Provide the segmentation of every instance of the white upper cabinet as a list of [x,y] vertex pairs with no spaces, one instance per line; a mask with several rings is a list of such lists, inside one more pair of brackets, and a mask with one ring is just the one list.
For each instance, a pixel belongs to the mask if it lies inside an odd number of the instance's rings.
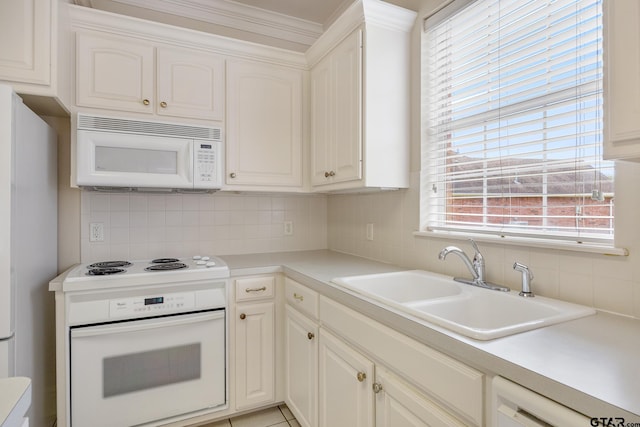
[[604,145],[604,158],[609,159],[620,159],[636,161],[640,161],[640,3],[636,0],[613,0],[604,2],[604,54],[605,58],[604,75],[605,112],[604,119],[605,140]]
[[311,185],[321,185],[362,179],[362,129],[361,125],[362,95],[362,32],[359,28],[345,39],[311,70],[311,142],[312,146],[311,157]]
[[157,86],[158,114],[179,117],[188,117],[212,120],[222,120],[224,115],[224,60],[220,56],[182,49],[165,47],[158,47],[157,52]]
[[100,34],[79,34],[77,36],[77,85],[76,102],[77,106],[146,113],[153,114],[155,83],[154,47],[148,43],[125,38]]
[[255,61],[239,60],[229,60],[227,66],[227,141],[226,184],[235,188],[239,186],[258,189],[265,186],[276,187],[283,191],[300,190],[302,185],[302,149],[303,71],[299,69]]
[[72,62],[69,57],[71,49],[67,42],[71,39],[67,20],[66,5],[72,0],[0,0],[0,82],[8,83],[22,96],[26,104],[40,114],[55,115],[67,114],[70,91]]
[[358,0],[347,9],[306,53],[311,69],[310,95],[311,115],[310,180],[316,191],[348,191],[381,188],[406,188],[409,184],[409,133],[410,33],[417,15],[413,12],[387,3],[372,0]]
[[146,41],[93,32],[77,34],[77,88],[76,99],[78,107],[85,107],[177,117],[219,121],[223,119],[224,95],[224,60],[219,56],[206,52],[168,46],[158,46]]
[[51,20],[52,12],[52,1],[33,0],[10,1],[0,1],[0,79],[9,81],[42,85],[49,85],[51,81],[50,69],[51,51],[50,41],[52,24]]

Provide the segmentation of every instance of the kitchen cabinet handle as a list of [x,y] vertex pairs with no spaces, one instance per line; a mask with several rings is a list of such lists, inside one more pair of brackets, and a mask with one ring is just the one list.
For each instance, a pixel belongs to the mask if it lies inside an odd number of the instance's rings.
[[304,300],[304,296],[302,295],[300,295],[296,293],[293,294],[294,298],[295,299],[301,302]]
[[308,332],[307,336],[309,340],[312,340],[315,336],[312,332]]
[[262,286],[264,287],[256,288],[246,288],[245,291],[246,293],[259,292],[266,291],[266,286]]
[[333,171],[328,171],[330,172],[325,172],[324,174],[325,178],[331,177],[335,176],[335,172]]
[[167,107],[167,103],[165,101],[161,101],[163,102],[160,102],[160,106],[161,108],[165,108]]
[[245,313],[241,313],[239,317],[240,317],[241,320],[244,320],[246,318],[246,314]]
[[381,383],[375,382],[372,387],[375,394],[376,394],[380,393],[383,389],[383,387]]
[[143,99],[142,103],[144,104],[142,105],[148,106],[150,103],[149,99]]
[[236,173],[233,172],[229,174],[230,178],[236,178]]
[[359,382],[363,382],[366,378],[366,373],[362,372],[358,372],[357,375],[357,379]]

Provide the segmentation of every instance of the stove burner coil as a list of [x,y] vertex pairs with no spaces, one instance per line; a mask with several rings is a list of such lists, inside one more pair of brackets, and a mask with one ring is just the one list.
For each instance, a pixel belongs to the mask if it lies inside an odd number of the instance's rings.
[[110,267],[106,268],[103,267],[99,268],[90,268],[85,275],[94,276],[110,275],[125,272],[125,269],[119,268],[112,268]]
[[87,267],[88,269],[101,268],[109,268],[128,267],[132,265],[130,262],[126,261],[106,261],[104,262],[99,262],[91,264]]
[[156,264],[163,264],[174,263],[178,263],[179,259],[175,258],[159,258],[151,261],[151,263]]
[[145,271],[161,271],[176,270],[180,269],[187,268],[187,265],[183,263],[177,262],[171,262],[169,263],[164,263],[153,265],[150,266],[145,268]]

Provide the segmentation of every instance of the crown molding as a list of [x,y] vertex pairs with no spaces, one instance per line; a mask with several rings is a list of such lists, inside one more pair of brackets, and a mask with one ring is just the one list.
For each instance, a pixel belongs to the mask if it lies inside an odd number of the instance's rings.
[[[204,22],[236,29],[256,34],[310,46],[324,32],[321,24],[297,18],[228,0],[110,0],[116,3],[142,8]],[[92,0],[74,0],[79,5],[92,7]]]
[[71,23],[75,30],[88,30],[111,34],[115,37],[131,37],[165,45],[169,44],[190,49],[199,49],[231,57],[255,60],[302,69],[308,69],[304,54],[290,50],[233,39],[228,37],[197,31],[112,13],[78,5],[68,5]]
[[397,32],[407,33],[411,31],[416,19],[417,13],[380,0],[356,0],[343,12],[305,53],[310,67],[312,67],[354,30],[361,26],[375,26]]

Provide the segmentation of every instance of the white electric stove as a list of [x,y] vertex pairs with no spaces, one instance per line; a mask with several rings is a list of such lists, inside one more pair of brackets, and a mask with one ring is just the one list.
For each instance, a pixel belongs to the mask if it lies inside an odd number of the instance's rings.
[[163,258],[145,261],[109,261],[76,265],[50,282],[50,289],[56,293],[56,332],[58,375],[58,425],[69,427],[91,425],[95,427],[121,425],[155,426],[227,408],[226,345],[226,319],[228,266],[218,257],[196,256],[191,258]]

